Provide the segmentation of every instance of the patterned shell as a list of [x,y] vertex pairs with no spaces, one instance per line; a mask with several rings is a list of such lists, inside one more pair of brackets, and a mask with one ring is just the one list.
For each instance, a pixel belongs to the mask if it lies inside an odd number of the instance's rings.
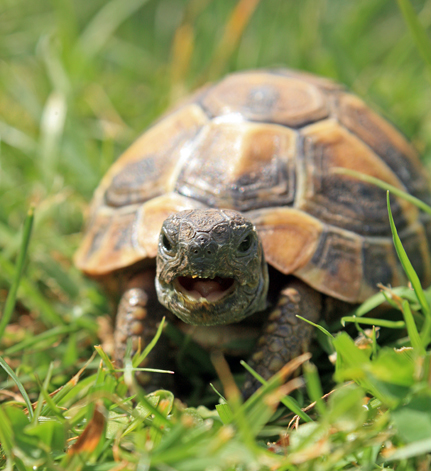
[[[395,128],[365,105],[360,99],[329,80],[290,70],[258,70],[231,74],[221,81],[197,92],[151,127],[114,163],[95,192],[85,236],[76,256],[76,265],[89,275],[100,276],[156,256],[159,231],[164,219],[173,212],[186,209],[208,207],[232,208],[241,211],[253,221],[261,235],[267,262],[284,274],[293,274],[321,292],[349,302],[361,302],[376,291],[378,283],[397,285],[406,280],[393,248],[384,191],[375,186],[336,172],[337,167],[358,171],[378,178],[427,202],[431,202],[428,179],[415,151]],[[430,281],[429,241],[431,237],[431,220],[406,201],[392,198],[392,209],[396,225],[408,255],[424,284]]]

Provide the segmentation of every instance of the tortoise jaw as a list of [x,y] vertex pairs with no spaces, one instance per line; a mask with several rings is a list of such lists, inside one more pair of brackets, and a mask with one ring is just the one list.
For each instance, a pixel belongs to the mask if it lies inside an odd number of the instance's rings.
[[219,277],[209,278],[186,276],[178,276],[170,281],[165,281],[160,277],[156,277],[155,281],[159,302],[184,322],[188,324],[209,326],[213,325],[228,324],[240,321],[254,312],[263,310],[266,306],[266,295],[268,287],[268,278],[266,264],[262,261],[262,276],[257,280],[256,285],[243,284],[235,278]]
[[232,278],[217,276],[209,278],[204,278],[193,276],[179,276],[174,280],[173,285],[175,289],[188,298],[189,301],[194,302],[203,303],[201,302],[215,303],[221,300],[234,291],[235,287],[235,280]]

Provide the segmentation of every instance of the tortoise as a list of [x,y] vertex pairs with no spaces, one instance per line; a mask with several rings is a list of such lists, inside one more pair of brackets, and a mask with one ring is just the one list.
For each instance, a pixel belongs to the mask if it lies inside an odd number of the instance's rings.
[[[431,204],[429,181],[416,152],[403,135],[356,96],[334,81],[290,69],[264,70],[234,72],[215,84],[207,85],[167,113],[134,142],[111,167],[94,194],[85,234],[75,257],[76,265],[87,275],[101,279],[111,291],[115,288],[121,296],[116,315],[115,344],[116,358],[120,362],[129,338],[135,350],[150,340],[161,317],[165,315],[207,348],[222,348],[224,342],[246,331],[254,340],[254,348],[247,361],[264,378],[270,377],[292,358],[308,348],[314,328],[296,317],[297,313],[313,322],[341,316],[350,306],[361,302],[377,291],[377,284],[398,285],[407,281],[393,247],[384,190],[337,171],[337,167],[368,173]],[[394,220],[405,249],[423,284],[430,283],[430,261],[431,219],[405,200],[397,199],[391,203]],[[147,359],[147,366],[163,366],[171,353],[169,342],[161,340]],[[247,396],[258,387],[252,378],[247,377],[242,391]]]

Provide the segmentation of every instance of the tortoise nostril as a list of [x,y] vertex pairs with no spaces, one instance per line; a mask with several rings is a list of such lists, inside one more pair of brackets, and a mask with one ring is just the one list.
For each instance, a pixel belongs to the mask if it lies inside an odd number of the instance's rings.
[[207,257],[209,258],[214,256],[217,252],[217,245],[207,240],[206,239],[204,244],[199,244],[200,240],[196,240],[197,244],[195,244],[190,248],[190,252],[188,252],[194,256],[192,257],[196,257],[200,258],[203,257]]

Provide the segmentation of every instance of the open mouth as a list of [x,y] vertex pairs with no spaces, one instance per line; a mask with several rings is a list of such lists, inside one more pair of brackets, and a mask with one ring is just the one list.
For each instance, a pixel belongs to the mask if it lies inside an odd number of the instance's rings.
[[234,278],[225,278],[217,276],[213,278],[185,277],[179,276],[175,281],[176,288],[184,294],[198,301],[203,298],[210,302],[215,302],[221,299],[231,292],[234,284]]

